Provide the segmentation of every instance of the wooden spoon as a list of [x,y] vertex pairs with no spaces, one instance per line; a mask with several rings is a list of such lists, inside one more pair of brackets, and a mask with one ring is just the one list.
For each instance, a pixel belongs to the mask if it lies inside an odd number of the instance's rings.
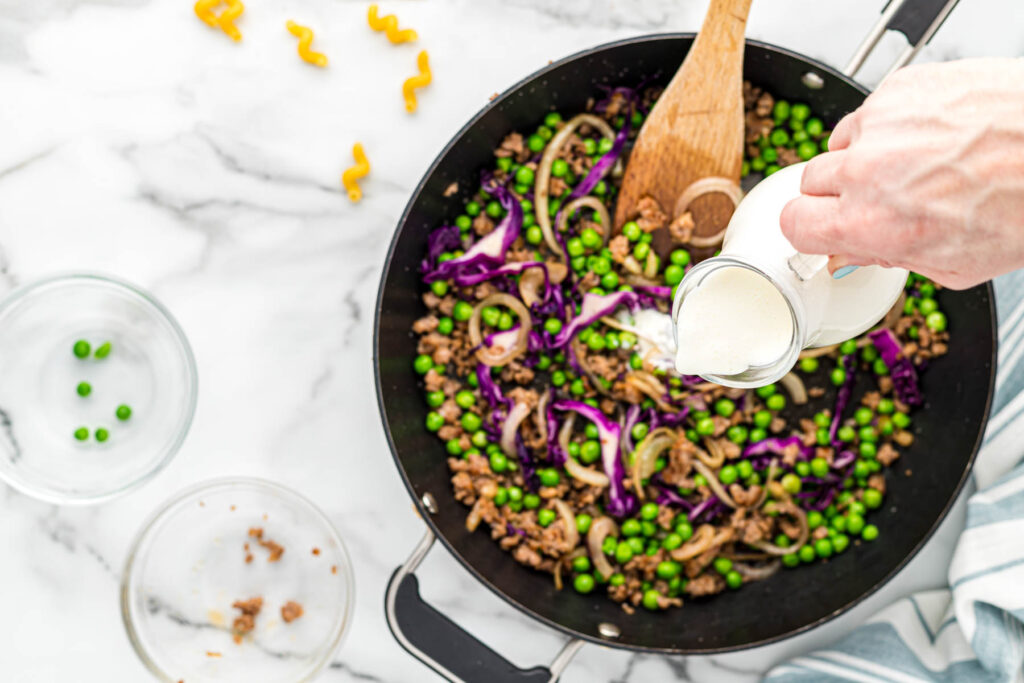
[[[623,178],[615,214],[616,230],[635,215],[638,201],[645,196],[653,197],[670,218],[675,218],[677,200],[685,189],[701,178],[716,176],[739,182],[744,142],[744,109],[742,97],[742,77],[745,28],[751,0],[711,0],[703,25],[684,61],[648,116],[636,140]],[[708,193],[694,200],[689,207],[695,222],[695,234],[711,236],[726,226],[734,208],[733,202],[721,193]]]

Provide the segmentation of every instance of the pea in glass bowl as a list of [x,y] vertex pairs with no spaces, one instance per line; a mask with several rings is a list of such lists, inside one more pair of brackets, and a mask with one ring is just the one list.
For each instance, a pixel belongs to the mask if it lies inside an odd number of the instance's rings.
[[[132,546],[122,575],[121,610],[128,637],[145,666],[161,681],[196,683],[297,683],[310,680],[329,663],[351,621],[354,594],[352,568],[343,541],[327,517],[309,500],[283,486],[257,478],[217,479],[185,490],[168,501],[143,527]],[[251,632],[237,638],[233,621],[243,614],[232,604],[259,597],[263,602]],[[281,610],[289,601],[302,605],[303,615],[287,623]],[[283,546],[283,553],[273,561],[270,548],[260,545],[259,540]]]
[[[195,360],[185,335],[173,316],[152,296],[136,286],[105,275],[73,274],[51,277],[14,289],[0,303],[0,479],[32,497],[59,504],[97,503],[144,484],[168,464],[179,449],[190,427],[198,395]],[[74,350],[80,340],[89,344],[88,354],[76,355]],[[117,408],[129,405],[132,415],[118,417]]]

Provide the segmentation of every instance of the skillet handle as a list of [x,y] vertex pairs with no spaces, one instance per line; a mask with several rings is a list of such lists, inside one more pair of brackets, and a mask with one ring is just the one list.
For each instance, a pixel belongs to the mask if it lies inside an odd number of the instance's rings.
[[429,530],[405,563],[394,571],[389,581],[385,597],[385,614],[388,625],[394,637],[403,648],[447,680],[459,683],[554,683],[584,642],[577,639],[570,639],[548,667],[538,666],[525,670],[517,667],[423,600],[418,590],[418,580],[414,572],[434,543],[435,535]]
[[864,39],[843,71],[846,76],[854,77],[873,50],[884,33],[888,30],[893,30],[903,33],[909,44],[892,65],[883,78],[887,77],[895,70],[907,64],[932,37],[956,5],[959,0],[888,0],[879,19]]

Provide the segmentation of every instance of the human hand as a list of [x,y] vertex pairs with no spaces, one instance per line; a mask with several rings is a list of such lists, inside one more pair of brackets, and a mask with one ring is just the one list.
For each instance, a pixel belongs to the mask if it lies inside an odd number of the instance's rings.
[[829,152],[811,160],[804,171],[800,196],[787,204],[780,219],[783,232],[796,249],[807,254],[830,254],[829,271],[848,265],[900,266],[920,273],[955,290],[968,287],[1024,265],[1024,86],[1024,59],[975,59],[906,67],[895,72],[860,107],[839,122],[829,140]]

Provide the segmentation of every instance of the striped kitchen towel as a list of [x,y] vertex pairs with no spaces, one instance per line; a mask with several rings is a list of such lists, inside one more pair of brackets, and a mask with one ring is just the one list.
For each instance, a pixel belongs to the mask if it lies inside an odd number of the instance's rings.
[[914,594],[886,608],[831,647],[802,655],[772,669],[764,679],[770,683],[890,682],[997,683],[1024,681],[1024,271],[1000,277],[996,282],[1000,345],[996,395],[984,443],[973,473],[979,490],[968,502],[966,526],[959,539],[948,574],[948,588]]

